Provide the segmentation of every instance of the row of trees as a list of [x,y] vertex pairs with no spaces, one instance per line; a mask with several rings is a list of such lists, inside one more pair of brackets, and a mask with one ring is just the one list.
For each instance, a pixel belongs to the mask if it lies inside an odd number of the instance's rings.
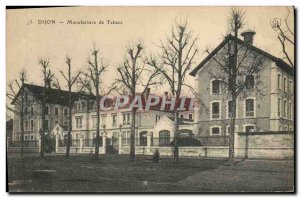
[[[109,89],[105,91],[102,83],[103,77],[108,65],[101,56],[98,49],[94,46],[86,63],[85,70],[79,71],[75,73],[72,70],[71,58],[66,57],[66,71],[60,71],[60,75],[67,85],[69,94],[68,99],[69,114],[70,116],[73,108],[75,99],[72,93],[75,82],[81,85],[80,91],[84,90],[95,96],[97,116],[96,131],[95,158],[98,159],[99,155],[100,124],[100,101],[101,97],[107,95],[113,90],[119,91],[125,88],[131,96],[131,100],[134,100],[137,93],[139,90],[143,95],[150,86],[158,86],[163,84],[167,84],[173,97],[178,101],[182,94],[182,90],[186,87],[194,93],[198,92],[185,82],[188,72],[194,64],[198,50],[196,43],[198,39],[189,28],[187,21],[177,23],[173,26],[169,35],[157,45],[160,50],[159,54],[147,56],[144,46],[142,42],[138,42],[127,46],[125,59],[116,66],[118,77]],[[264,61],[264,57],[259,54],[252,51],[250,45],[246,43],[242,45],[238,44],[238,36],[245,25],[244,20],[245,13],[242,10],[233,8],[228,22],[229,34],[233,35],[234,39],[226,45],[222,51],[217,56],[213,56],[213,60],[218,64],[220,69],[215,71],[210,72],[211,77],[218,79],[227,89],[227,95],[232,100],[231,111],[231,122],[230,126],[231,130],[230,137],[229,155],[230,163],[233,164],[234,154],[234,144],[236,101],[237,97],[241,94],[248,94],[245,90],[246,82],[240,79],[241,77],[254,74],[258,74],[263,69]],[[44,157],[44,140],[45,104],[47,100],[47,87],[52,81],[56,88],[61,89],[60,83],[54,76],[49,67],[49,60],[40,58],[39,63],[42,71],[44,87],[43,96],[41,103],[41,116],[42,120],[41,137],[41,157]],[[23,155],[23,150],[24,128],[23,123],[24,117],[28,111],[26,109],[31,105],[25,104],[25,99],[26,93],[22,89],[18,100],[15,104],[19,107],[14,109],[9,108],[20,117],[21,129],[21,141],[22,146],[21,155]],[[179,160],[179,150],[177,142],[179,135],[179,113],[175,108],[174,115],[174,160],[177,164]],[[130,154],[130,160],[135,161],[135,122],[136,108],[132,108],[132,112]],[[68,139],[66,153],[66,157],[69,158],[71,141],[72,118],[69,116]],[[26,71],[22,71],[18,80],[15,81],[19,89],[23,86],[27,79]],[[15,98],[17,93],[13,89],[13,85],[10,83],[10,93],[6,96],[12,99]],[[258,87],[260,80],[257,78],[255,87],[259,93]],[[199,95],[195,94],[197,99],[202,100]],[[207,54],[211,54],[210,50],[206,49]]]

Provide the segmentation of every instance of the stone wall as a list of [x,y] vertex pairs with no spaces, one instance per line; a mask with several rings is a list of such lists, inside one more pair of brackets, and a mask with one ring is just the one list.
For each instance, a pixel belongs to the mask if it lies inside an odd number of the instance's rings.
[[[227,158],[228,156],[228,146],[196,146],[194,147],[179,147],[179,156],[186,157],[202,157],[215,158],[213,157],[220,158]],[[173,150],[174,148],[169,146],[165,147],[151,146],[150,148],[144,147],[136,147],[136,154],[139,155],[153,155],[158,148],[160,155],[161,156],[173,157]],[[129,154],[130,150],[130,146],[123,146],[122,149],[122,153],[120,154]]]
[[[77,147],[70,147],[70,153],[77,154],[90,154],[88,153],[92,154],[95,153],[95,147],[81,147],[83,148]],[[58,147],[56,153],[61,154],[66,153],[66,147]],[[105,154],[105,149],[104,151],[103,147],[99,147],[99,154]]]
[[252,133],[247,134],[243,133],[237,133],[237,139],[236,137],[237,145],[235,155],[240,158],[261,158],[284,159],[290,159],[294,157],[294,136],[293,132],[256,132]]

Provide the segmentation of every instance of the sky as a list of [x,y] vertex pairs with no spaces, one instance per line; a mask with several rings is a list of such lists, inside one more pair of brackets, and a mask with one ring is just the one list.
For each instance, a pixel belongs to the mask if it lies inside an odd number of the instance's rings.
[[[214,48],[222,41],[227,29],[227,23],[230,13],[231,7],[71,7],[67,8],[45,8],[13,10],[7,10],[6,15],[7,26],[6,33],[6,83],[16,79],[19,72],[24,68],[28,71],[28,82],[35,84],[42,85],[42,75],[40,67],[38,63],[38,58],[49,58],[52,70],[63,86],[63,80],[59,72],[61,70],[66,71],[65,58],[67,54],[72,60],[73,72],[83,69],[86,65],[87,58],[95,42],[102,58],[109,63],[108,71],[103,75],[104,86],[108,87],[117,77],[116,69],[116,65],[121,63],[124,57],[127,44],[142,40],[147,54],[160,52],[156,45],[160,40],[164,41],[166,37],[170,32],[172,26],[177,21],[184,19],[188,19],[189,27],[198,38],[197,46],[199,51],[195,58],[196,63],[192,68],[196,67],[207,55],[203,52],[207,47]],[[284,19],[287,14],[287,7],[242,7],[245,12],[246,25],[245,29],[254,29],[256,33],[254,40],[254,45],[278,57],[282,58],[282,51],[278,40],[276,34],[270,26],[270,20],[275,17]],[[89,25],[67,24],[68,20],[96,21],[97,23],[101,20],[105,24]],[[38,20],[55,20],[55,24],[38,24]],[[155,91],[158,95],[168,90],[167,85]],[[188,84],[194,86],[194,77],[188,76],[187,80]],[[107,24],[107,20],[121,21],[123,24]],[[289,17],[289,23],[294,24],[292,17]],[[185,90],[184,94],[189,95],[189,91]]]

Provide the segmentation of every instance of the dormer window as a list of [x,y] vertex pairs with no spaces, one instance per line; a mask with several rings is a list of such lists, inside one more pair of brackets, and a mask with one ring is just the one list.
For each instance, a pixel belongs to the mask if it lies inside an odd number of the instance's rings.
[[214,80],[212,81],[211,82],[212,90],[212,94],[220,94],[220,81],[218,80]]
[[246,89],[253,89],[254,87],[254,81],[255,83],[254,79],[254,75],[247,75],[245,79],[245,85]]

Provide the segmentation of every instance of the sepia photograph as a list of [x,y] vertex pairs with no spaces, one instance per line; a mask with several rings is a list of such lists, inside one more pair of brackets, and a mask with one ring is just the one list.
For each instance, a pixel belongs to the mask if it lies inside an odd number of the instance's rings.
[[295,73],[295,6],[107,6],[21,7],[6,6],[6,15],[6,189],[7,193],[168,193],[296,193],[295,162],[296,129]]

